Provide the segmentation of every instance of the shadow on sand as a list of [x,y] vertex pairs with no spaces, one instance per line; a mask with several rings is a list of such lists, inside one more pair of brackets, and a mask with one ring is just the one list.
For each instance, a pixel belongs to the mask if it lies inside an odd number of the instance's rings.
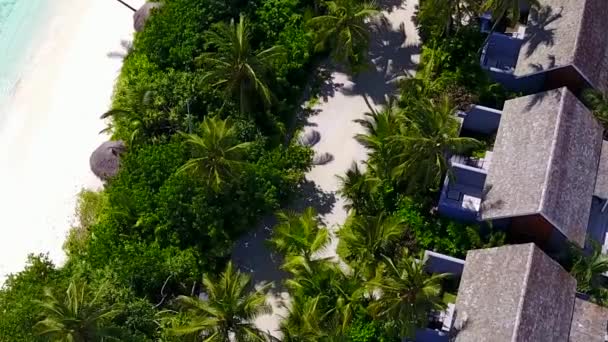
[[[282,256],[272,251],[267,242],[271,235],[273,227],[277,224],[277,218],[273,215],[269,215],[262,220],[254,230],[244,236],[236,242],[232,258],[237,266],[243,271],[250,273],[254,284],[259,284],[265,282],[273,282],[274,286],[272,294],[276,296],[280,296],[280,292],[285,291],[282,285],[282,281],[288,274],[280,269],[283,262]],[[336,200],[335,194],[323,192],[314,182],[305,181],[300,187],[298,194],[287,209],[297,212],[301,212],[308,207],[314,207],[320,216],[331,212],[335,204]]]
[[343,87],[342,90],[345,95],[352,96],[366,96],[373,101],[374,104],[379,105],[385,104],[386,99],[386,95],[395,93],[396,89],[395,84],[398,80],[408,76],[408,71],[416,69],[416,61],[412,58],[420,53],[420,45],[406,45],[407,38],[404,25],[402,23],[397,29],[393,28],[386,18],[380,18],[371,25],[372,29],[369,51],[370,66],[367,70],[356,75],[352,79],[353,85],[349,87]]
[[[407,75],[407,70],[414,70],[416,66],[413,56],[418,55],[420,50],[419,45],[406,45],[406,36],[404,24],[395,29],[385,17],[370,24],[371,28],[371,36],[369,53],[370,69],[351,78],[353,84],[348,86],[334,82],[332,73],[337,72],[345,73],[344,69],[328,64],[319,69],[321,83],[312,93],[323,101],[328,101],[339,92],[347,96],[362,96],[367,97],[377,105],[384,103],[386,96],[397,91],[393,81]],[[272,229],[277,223],[275,215],[269,215],[252,231],[244,236],[236,243],[232,257],[235,263],[242,270],[251,274],[254,283],[273,282],[274,287],[270,294],[278,298],[283,290],[283,280],[288,275],[280,269],[282,262],[281,256],[272,252],[266,241],[271,235]],[[299,212],[310,206],[314,207],[321,217],[331,212],[336,204],[336,194],[324,192],[313,182],[306,182],[300,186],[299,196],[287,209]],[[314,109],[305,108],[302,112],[298,114],[296,127],[307,126],[306,122],[310,116],[318,114]],[[405,4],[398,0],[383,0],[378,4],[381,9],[390,12]],[[402,18],[398,20],[410,20],[410,18]]]

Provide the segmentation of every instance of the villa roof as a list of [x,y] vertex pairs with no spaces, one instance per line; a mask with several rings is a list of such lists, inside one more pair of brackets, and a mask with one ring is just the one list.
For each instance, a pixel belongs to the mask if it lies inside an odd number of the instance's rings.
[[566,88],[562,88],[506,101],[504,108],[494,147],[492,164],[487,175],[481,212],[482,219],[489,220],[540,214],[570,240],[584,246],[584,244],[599,160],[602,140],[602,128],[589,110]]
[[570,332],[570,342],[605,342],[605,337],[607,333],[608,315],[608,308],[602,307],[587,301],[576,298],[575,303]]
[[539,0],[541,6],[537,9],[531,9],[528,21],[525,40],[520,51],[515,72],[515,76],[523,76],[541,71],[572,65],[580,71],[590,84],[602,91],[608,91],[608,36],[605,29],[605,19],[608,12],[608,0]]
[[457,342],[488,341],[490,336],[492,341],[500,342],[521,341],[567,341],[570,328],[575,296],[576,282],[562,267],[533,244],[524,244],[469,251],[466,258],[466,262],[458,293],[455,310],[456,314],[455,328],[460,330],[455,338]]
[[598,169],[596,182],[595,187],[594,195],[600,198],[604,199],[608,199],[608,141],[603,140],[602,144],[601,155],[599,164]]

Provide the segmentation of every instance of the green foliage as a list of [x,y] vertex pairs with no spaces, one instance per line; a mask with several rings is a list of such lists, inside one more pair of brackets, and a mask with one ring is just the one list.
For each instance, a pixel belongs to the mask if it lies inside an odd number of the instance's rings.
[[358,216],[352,217],[347,224],[338,231],[340,249],[344,254],[340,255],[346,262],[362,271],[365,275],[369,275],[373,273],[378,263],[382,261],[383,255],[391,254],[395,248],[397,243],[404,238],[407,229],[402,220],[398,217],[388,216],[384,213],[377,216]]
[[408,227],[411,235],[419,249],[431,250],[457,257],[464,258],[468,250],[474,249],[494,247],[503,245],[505,240],[505,236],[503,232],[495,231],[490,228],[483,229],[477,225],[467,225],[442,218],[428,215],[423,215],[424,206],[407,197],[404,197],[400,199],[395,215],[401,219]]
[[328,12],[327,15],[323,15],[312,18],[308,23],[315,29],[316,39],[316,43],[315,48],[317,51],[330,50],[332,56],[335,61],[346,64],[356,70],[367,63],[367,51],[369,43],[369,30],[365,21],[379,14],[379,12],[373,4],[363,3],[351,0],[325,1]]
[[230,24],[222,23],[215,24],[205,35],[206,44],[211,50],[201,54],[198,59],[206,72],[204,76],[205,81],[210,83],[215,87],[219,87],[226,96],[232,96],[237,98],[240,105],[240,114],[244,115],[246,110],[253,110],[251,103],[256,97],[260,99],[263,105],[269,107],[274,98],[269,86],[269,77],[271,63],[283,54],[282,47],[276,45],[256,53],[250,42],[251,36],[251,28],[247,18],[241,13],[238,24],[232,20]]
[[365,121],[359,121],[366,129],[366,133],[357,135],[356,139],[370,150],[370,158],[368,162],[371,176],[391,182],[408,194],[431,191],[436,191],[440,185],[443,175],[449,170],[447,156],[455,154],[462,154],[480,147],[480,142],[475,139],[459,136],[460,125],[455,115],[455,108],[446,96],[438,100],[418,99],[410,98],[406,107],[400,108],[395,102],[391,102],[383,111],[368,114],[369,118]]
[[446,96],[459,108],[465,110],[472,104],[478,104],[496,108],[501,108],[504,102],[510,95],[498,84],[492,82],[487,74],[480,66],[477,51],[483,42],[483,37],[476,26],[469,26],[461,29],[453,35],[435,40],[423,47],[421,57],[421,64],[418,72],[414,78],[407,79],[402,82],[401,91],[402,99],[400,103],[404,108],[414,99],[420,96],[435,98]]
[[169,333],[178,336],[197,336],[205,341],[214,342],[230,341],[232,335],[236,341],[265,341],[266,333],[257,329],[252,322],[260,315],[269,313],[273,310],[266,303],[266,294],[271,284],[260,286],[251,291],[251,277],[235,269],[230,261],[225,271],[216,278],[203,277],[204,292],[208,299],[202,299],[198,297],[181,296],[177,298],[177,303],[185,313],[185,317],[179,317],[174,327],[170,329]]
[[83,253],[90,236],[90,230],[93,225],[97,223],[104,205],[104,197],[103,193],[84,189],[78,194],[78,198],[75,212],[78,225],[71,228],[64,244],[63,249],[68,253],[80,254]]
[[434,39],[449,37],[470,26],[475,24],[478,15],[484,12],[480,10],[482,0],[420,0],[415,19],[420,37],[423,43],[427,43]]
[[191,134],[184,134],[186,140],[193,148],[193,157],[186,162],[177,172],[192,171],[198,176],[202,177],[203,181],[213,189],[218,190],[227,178],[232,178],[237,177],[239,173],[245,165],[243,161],[246,153],[251,144],[247,142],[238,142],[236,129],[230,120],[223,120],[213,117],[206,117],[201,126],[201,135]]
[[[606,127],[608,127],[608,101],[604,95],[600,92],[596,91],[592,89],[587,89],[582,92],[583,100],[587,106],[593,111],[594,116],[603,127],[606,133]],[[604,137],[606,138],[608,134],[604,133]]]
[[577,280],[577,291],[589,295],[592,301],[604,306],[608,304],[608,287],[605,280],[604,275],[608,270],[608,257],[602,253],[601,245],[597,241],[591,240],[592,249],[590,252],[584,251],[574,245],[570,247],[573,255],[573,264],[570,270],[570,274]]
[[35,324],[32,328],[38,335],[47,336],[56,341],[72,341],[76,342],[101,341],[108,339],[118,339],[121,335],[120,329],[111,326],[110,320],[117,315],[120,310],[114,305],[105,306],[100,304],[101,292],[105,290],[103,286],[93,293],[84,282],[72,280],[63,296],[57,297],[49,287],[44,290],[44,299],[38,302],[42,319]]
[[428,323],[430,310],[441,310],[446,308],[441,299],[441,282],[449,275],[445,274],[428,274],[425,270],[422,252],[415,258],[405,250],[401,257],[395,260],[384,256],[384,262],[377,271],[376,277],[368,283],[372,289],[381,291],[382,295],[370,303],[369,309],[373,317],[377,319],[386,319],[392,322],[392,330],[398,331],[398,336],[413,338],[417,328],[425,327]]
[[23,271],[8,276],[4,284],[0,290],[0,341],[23,341],[25,342],[42,341],[34,335],[32,328],[39,319],[40,308],[34,301],[43,299],[44,291],[44,287],[57,286],[61,286],[65,281],[64,272],[56,268],[46,255],[29,255],[27,264]]
[[302,255],[310,261],[314,253],[321,252],[327,246],[330,241],[329,231],[325,228],[319,227],[316,211],[311,207],[305,209],[303,214],[299,215],[293,212],[288,212],[282,211],[277,214],[279,222],[273,229],[272,237],[269,240],[270,245],[281,254],[288,255]]
[[358,315],[351,325],[348,334],[349,341],[356,342],[397,342],[402,340],[398,337],[386,331],[384,322],[380,320],[375,320],[370,316],[364,313]]
[[163,68],[184,68],[193,67],[194,59],[204,51],[204,31],[214,23],[224,20],[229,16],[229,9],[223,1],[208,0],[204,1],[180,0],[169,0],[164,2],[164,6],[147,22],[144,30],[137,35],[134,46],[135,51],[140,51],[148,56],[153,63]]

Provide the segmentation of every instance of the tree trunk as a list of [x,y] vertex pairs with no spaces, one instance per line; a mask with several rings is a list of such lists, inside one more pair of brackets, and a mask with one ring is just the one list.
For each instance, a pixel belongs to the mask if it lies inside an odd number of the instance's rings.
[[131,6],[122,0],[115,0],[117,1],[134,12],[136,12],[136,9]]
[[497,28],[499,24],[503,19],[506,13],[506,10],[503,10],[500,16],[497,18],[488,35],[482,44],[478,51],[478,55],[481,55],[481,53],[486,45],[489,41],[492,35],[495,31]]
[[246,98],[245,86],[243,81],[241,81],[240,88],[239,98],[240,106],[240,114],[243,115],[245,114],[245,109],[246,105],[245,100],[246,102],[245,96]]

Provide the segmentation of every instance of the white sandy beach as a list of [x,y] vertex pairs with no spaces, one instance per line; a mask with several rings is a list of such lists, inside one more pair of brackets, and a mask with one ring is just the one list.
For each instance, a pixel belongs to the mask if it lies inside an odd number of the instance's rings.
[[[329,153],[335,158],[327,164],[313,167],[306,175],[308,196],[294,206],[297,211],[309,205],[316,207],[324,224],[334,233],[346,220],[348,213],[343,208],[345,201],[337,192],[339,188],[339,181],[336,175],[344,175],[354,160],[360,164],[367,158],[367,151],[353,138],[356,134],[364,132],[361,126],[353,120],[363,119],[370,110],[364,99],[363,94],[367,97],[371,106],[378,110],[384,102],[386,95],[394,94],[395,90],[393,82],[396,78],[414,74],[419,58],[419,40],[417,31],[411,19],[415,11],[417,0],[396,1],[386,0],[380,2],[386,22],[377,26],[377,30],[372,34],[372,42],[370,48],[370,57],[374,65],[370,70],[355,77],[351,77],[341,71],[331,71],[331,78],[328,82],[325,94],[318,105],[313,108],[316,114],[308,118],[304,134],[314,129],[320,133],[322,139],[313,148],[316,154]],[[280,337],[279,326],[280,318],[288,315],[285,306],[289,300],[287,290],[281,287],[281,283],[286,274],[279,270],[280,260],[270,252],[264,242],[269,236],[274,223],[271,219],[239,242],[233,256],[237,264],[247,271],[251,272],[254,282],[273,281],[275,286],[269,297],[269,302],[273,308],[273,314],[258,317],[255,323],[261,329],[269,332],[276,337]],[[336,257],[337,240],[335,237],[323,257]]]
[[[120,40],[132,40],[132,12],[113,0],[57,0],[53,5],[53,12],[37,40],[41,42],[27,60],[28,65],[6,106],[0,109],[4,120],[0,130],[0,205],[2,211],[0,218],[0,284],[7,273],[21,270],[29,253],[48,253],[55,262],[60,263],[66,258],[61,248],[73,219],[76,195],[82,188],[98,188],[101,184],[90,171],[88,161],[90,153],[107,138],[97,134],[105,126],[98,116],[108,109],[114,84],[122,63],[120,58],[110,58],[107,54],[113,52],[124,52]],[[135,8],[143,4],[144,0],[129,0]]]

